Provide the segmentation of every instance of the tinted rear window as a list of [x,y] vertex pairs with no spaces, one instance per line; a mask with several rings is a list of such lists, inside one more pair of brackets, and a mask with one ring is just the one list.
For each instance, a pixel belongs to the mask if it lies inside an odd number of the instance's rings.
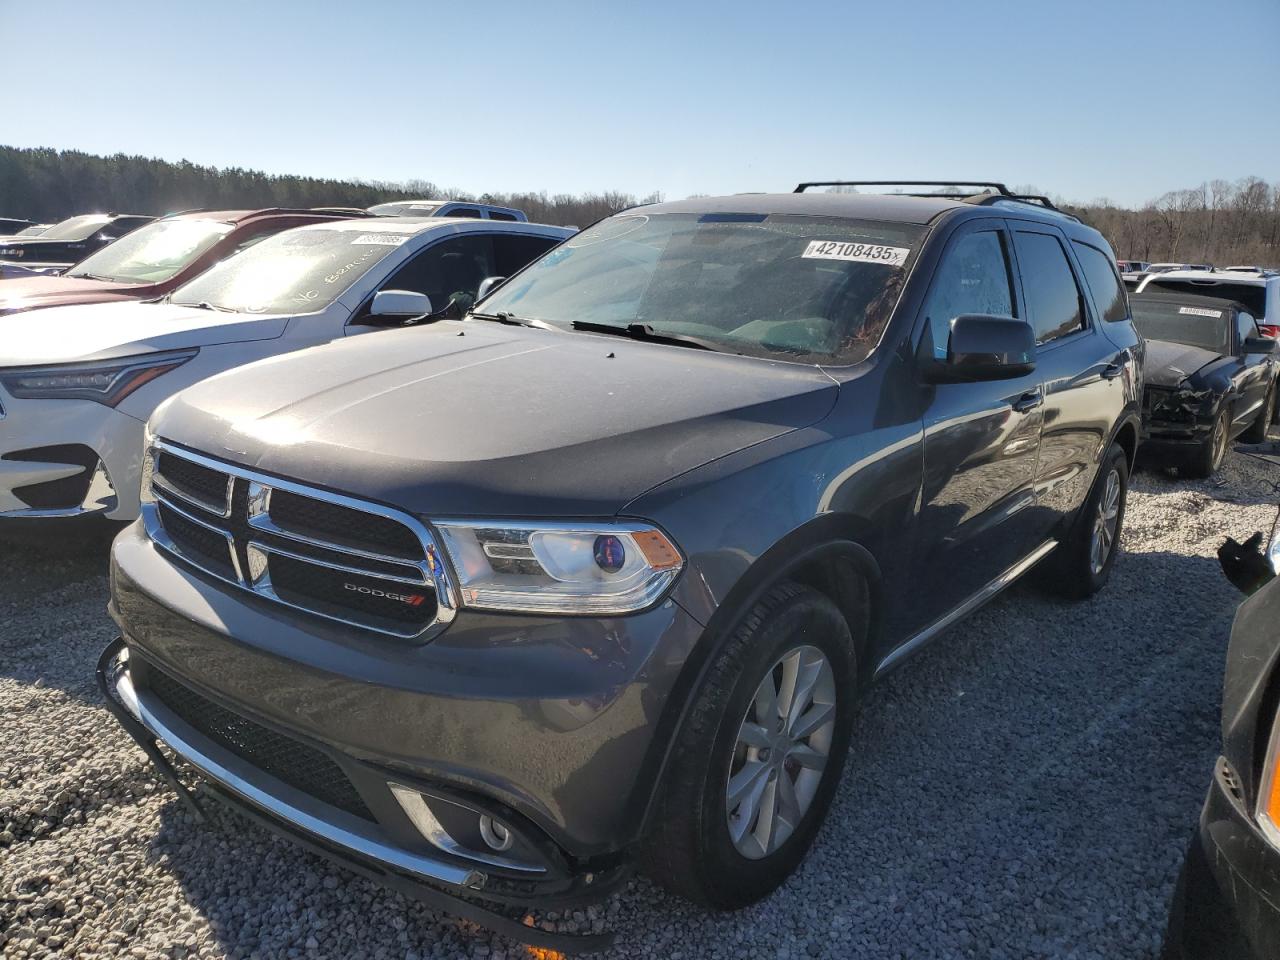
[[1131,301],[1134,326],[1144,338],[1178,343],[1210,350],[1220,353],[1228,353],[1230,340],[1230,311],[1226,309],[1218,310],[1198,304],[1182,304],[1136,297]]
[[1147,289],[1153,292],[1163,291],[1212,297],[1219,299],[1241,303],[1257,318],[1265,318],[1265,287],[1261,285],[1230,283],[1199,283],[1192,281],[1171,279],[1150,282]]

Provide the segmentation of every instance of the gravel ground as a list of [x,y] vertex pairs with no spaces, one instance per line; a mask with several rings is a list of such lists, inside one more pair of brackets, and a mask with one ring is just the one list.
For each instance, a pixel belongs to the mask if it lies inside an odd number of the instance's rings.
[[[1154,957],[1181,853],[1196,819],[1216,752],[1221,670],[1230,618],[1239,598],[1216,567],[1215,551],[1225,533],[1241,539],[1274,519],[1280,469],[1235,452],[1216,481],[1188,482],[1148,469],[1135,476],[1121,556],[1108,589],[1092,602],[1065,606],[1022,584],[946,635],[872,693],[861,713],[852,757],[827,826],[797,876],[769,900],[737,915],[709,916],[639,880],[601,907],[555,919],[562,928],[610,928],[619,934],[616,957],[834,957],[919,958]],[[100,704],[91,669],[113,629],[106,615],[105,538],[85,545],[41,535],[0,545],[0,937],[5,957],[322,957],[547,956],[452,921],[317,859],[223,811],[200,829],[166,790]]]

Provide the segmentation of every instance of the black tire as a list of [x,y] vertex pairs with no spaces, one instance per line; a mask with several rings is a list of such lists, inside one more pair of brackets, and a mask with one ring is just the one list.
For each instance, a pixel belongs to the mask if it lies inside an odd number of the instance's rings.
[[[785,581],[769,591],[751,610],[717,654],[695,695],[693,707],[678,735],[654,811],[652,826],[640,852],[640,865],[650,877],[673,892],[699,904],[718,909],[738,909],[763,898],[779,886],[801,862],[823,822],[840,779],[851,732],[856,696],[856,671],[853,639],[848,624],[832,601],[812,588]],[[756,704],[756,694],[783,658],[801,648],[816,649],[824,656],[833,673],[835,713],[825,765],[807,807],[777,848],[756,859],[743,854],[731,837],[728,786],[731,772],[747,761],[738,735]],[[776,750],[772,762],[780,767],[767,774],[770,795],[782,804],[782,784],[774,778],[791,776],[793,785],[801,775]],[[760,752],[752,763],[770,759]]]
[[1245,443],[1254,444],[1265,442],[1272,422],[1276,389],[1274,382],[1269,388],[1261,409],[1257,417],[1241,435],[1240,439]]
[[[1126,452],[1117,444],[1112,444],[1104,457],[1093,486],[1067,536],[1050,557],[1045,576],[1040,578],[1053,592],[1065,598],[1078,600],[1087,599],[1096,593],[1106,584],[1119,552],[1119,542],[1122,534],[1129,476],[1129,464]],[[1100,567],[1095,566],[1094,546],[1096,525],[1099,513],[1099,505],[1108,489],[1108,479],[1114,472],[1118,485],[1114,530],[1107,544],[1106,554]]]
[[1191,453],[1180,466],[1179,472],[1187,477],[1202,479],[1211,477],[1220,466],[1230,445],[1230,412],[1225,404],[1216,417],[1210,436]]

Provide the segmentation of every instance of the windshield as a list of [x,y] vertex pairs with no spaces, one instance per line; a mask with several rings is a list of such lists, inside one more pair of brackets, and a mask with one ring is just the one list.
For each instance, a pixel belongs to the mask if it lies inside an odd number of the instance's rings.
[[1134,297],[1131,301],[1134,325],[1143,338],[1172,342],[1225,354],[1230,352],[1230,311]]
[[47,225],[33,225],[22,230],[15,234],[16,237],[32,237],[44,235],[49,228]]
[[898,299],[906,269],[923,229],[912,225],[819,217],[740,214],[628,214],[616,215],[575,236],[532,265],[482,303],[484,314],[503,312],[568,328],[576,321],[620,327],[636,323],[648,325],[658,334],[694,337],[723,352],[806,361],[852,363],[866,357],[875,346]]
[[170,300],[175,303],[189,305],[205,303],[220,309],[256,313],[292,313],[320,311],[333,302],[359,278],[413,235],[402,231],[377,231],[365,223],[361,228],[369,232],[308,227],[286,231],[267,238],[219,264],[173,291]]
[[48,228],[41,236],[42,239],[66,241],[80,241],[88,238],[111,222],[111,217],[104,215],[83,215],[61,221]]
[[133,231],[91,255],[65,274],[74,277],[89,277],[113,281],[154,283],[167,280],[208,250],[221,238],[232,231],[232,224],[203,219],[182,219],[156,222]]

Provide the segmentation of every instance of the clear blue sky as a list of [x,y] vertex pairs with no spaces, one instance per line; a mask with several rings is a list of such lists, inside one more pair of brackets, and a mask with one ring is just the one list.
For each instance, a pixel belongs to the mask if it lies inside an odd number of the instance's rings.
[[725,2],[394,2],[390,0],[214,2],[0,0],[7,105],[0,116],[0,143],[140,154],[289,173],[385,180],[423,179],[468,190],[661,191],[668,195],[787,189],[803,178],[971,177],[1026,184],[1079,201],[1103,196],[1128,204],[1209,179],[1253,175],[1280,181],[1280,0],[1107,2],[1070,0],[784,3]]

